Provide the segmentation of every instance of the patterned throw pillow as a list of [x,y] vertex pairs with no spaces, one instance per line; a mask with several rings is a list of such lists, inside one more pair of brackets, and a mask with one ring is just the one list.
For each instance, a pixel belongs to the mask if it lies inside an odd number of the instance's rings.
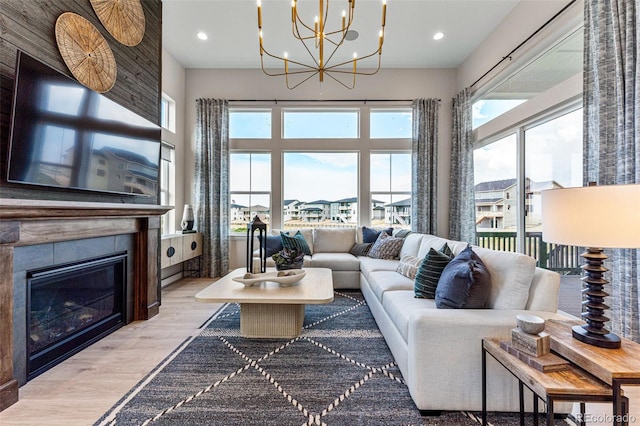
[[407,238],[405,237],[412,233],[412,231],[407,229],[398,229],[393,235],[394,237],[399,238]]
[[402,275],[413,280],[415,279],[417,271],[422,259],[411,255],[404,255],[400,260],[396,271]]
[[441,274],[447,265],[451,262],[451,258],[445,254],[432,248],[429,251],[418,268],[415,278],[414,285],[414,294],[416,298],[427,298],[432,299],[436,298],[436,291]]
[[469,246],[452,260],[442,273],[436,292],[436,306],[439,308],[464,308],[473,309],[484,308],[488,299],[491,288],[491,280],[490,275],[486,267],[478,255]]
[[455,256],[453,252],[446,242],[441,249],[439,249],[440,252],[450,257],[450,258],[454,258]]
[[396,259],[404,243],[404,239],[391,237],[384,230],[378,238],[369,251],[368,256],[372,258],[381,259]]
[[356,256],[367,256],[368,253],[373,243],[357,243],[351,248],[350,253]]
[[280,235],[282,242],[283,247],[291,249],[296,248],[302,251],[307,255],[311,255],[311,251],[303,235],[299,231],[293,236],[287,235],[289,234],[282,231],[281,230]]

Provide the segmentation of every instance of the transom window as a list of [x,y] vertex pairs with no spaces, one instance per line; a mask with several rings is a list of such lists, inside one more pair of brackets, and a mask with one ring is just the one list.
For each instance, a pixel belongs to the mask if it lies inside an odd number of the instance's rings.
[[337,110],[296,110],[283,110],[283,139],[325,139],[348,138],[359,138],[359,110],[355,109]]

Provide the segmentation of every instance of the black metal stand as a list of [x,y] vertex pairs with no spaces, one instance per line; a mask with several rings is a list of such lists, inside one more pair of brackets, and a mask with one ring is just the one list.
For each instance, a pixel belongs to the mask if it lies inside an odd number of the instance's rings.
[[258,236],[260,245],[259,249],[260,269],[260,273],[266,272],[266,229],[267,225],[256,215],[252,221],[248,224],[247,231],[247,242],[246,265],[246,271],[253,274],[253,255],[254,249],[255,231],[259,232]]

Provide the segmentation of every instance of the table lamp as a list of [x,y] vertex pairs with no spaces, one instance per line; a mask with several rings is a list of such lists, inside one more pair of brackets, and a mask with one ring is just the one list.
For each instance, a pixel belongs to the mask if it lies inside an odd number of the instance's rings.
[[542,216],[542,238],[545,242],[586,247],[586,252],[581,254],[587,263],[581,267],[585,273],[583,279],[583,294],[587,297],[584,301],[582,317],[587,323],[573,327],[572,331],[573,337],[585,343],[604,348],[619,348],[621,344],[620,338],[603,326],[609,320],[603,312],[610,307],[603,302],[608,293],[602,288],[609,282],[604,278],[604,274],[608,269],[603,266],[608,256],[603,253],[603,248],[640,248],[640,184],[628,185],[594,186],[546,190],[541,192]]

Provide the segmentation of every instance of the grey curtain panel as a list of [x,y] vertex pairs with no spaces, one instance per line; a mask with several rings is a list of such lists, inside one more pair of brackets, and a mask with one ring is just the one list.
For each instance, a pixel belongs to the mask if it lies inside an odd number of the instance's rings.
[[228,124],[229,120],[228,101],[220,99],[196,99],[196,141],[195,164],[195,219],[197,228],[203,235],[203,250],[201,268],[202,275],[208,277],[217,277],[225,275],[229,268],[229,137]]
[[468,89],[464,89],[453,99],[452,134],[449,209],[449,239],[464,241],[475,245],[475,207],[472,130],[472,115]]
[[437,191],[438,121],[439,99],[415,99],[412,104],[413,121],[412,136],[412,211],[411,222],[413,231],[420,233],[437,234]]
[[[640,0],[586,0],[585,4],[584,83],[584,172],[585,182],[596,182],[601,185],[640,183],[640,60],[638,39],[640,26],[638,19]],[[639,250],[611,250],[610,254],[609,276],[612,286],[610,305],[611,329],[614,333],[640,342],[639,321],[640,258]]]

